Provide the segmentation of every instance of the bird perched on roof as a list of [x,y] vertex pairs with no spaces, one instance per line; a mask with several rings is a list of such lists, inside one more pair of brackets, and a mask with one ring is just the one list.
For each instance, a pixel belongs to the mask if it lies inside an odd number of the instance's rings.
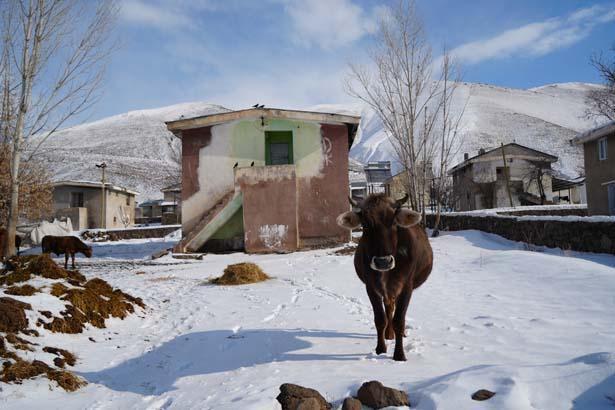
[[257,108],[263,108],[266,106],[263,104],[259,105],[258,104]]
[[255,162],[253,160],[250,166],[253,167]]
[[252,106],[254,108],[259,108],[259,103],[257,103]]
[[238,164],[238,162],[236,162],[233,167],[234,169],[237,168]]

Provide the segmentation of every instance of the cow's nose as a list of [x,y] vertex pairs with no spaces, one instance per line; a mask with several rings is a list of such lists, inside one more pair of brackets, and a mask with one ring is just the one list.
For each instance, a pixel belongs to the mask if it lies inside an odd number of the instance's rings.
[[385,271],[393,269],[395,265],[395,260],[393,256],[389,255],[390,256],[380,257],[373,257],[372,260],[372,264],[371,264],[373,269],[381,271]]

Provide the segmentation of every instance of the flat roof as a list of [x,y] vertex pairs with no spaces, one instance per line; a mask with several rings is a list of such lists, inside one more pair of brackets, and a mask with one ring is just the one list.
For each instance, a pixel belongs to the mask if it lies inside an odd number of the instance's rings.
[[[53,186],[73,186],[78,187],[97,188],[101,188],[102,182],[80,181],[65,180],[63,181],[58,181],[53,183]],[[134,195],[138,195],[139,193],[124,187],[116,186],[109,183],[105,183],[105,189],[113,190],[115,191],[122,192]]]
[[615,133],[615,121],[612,121],[600,126],[592,129],[580,134],[572,140],[576,144],[582,144],[593,141],[609,134]]
[[251,108],[249,109],[218,113],[166,122],[167,128],[174,133],[184,130],[214,125],[241,119],[254,118],[267,118],[290,119],[323,123],[359,125],[361,117],[342,114],[309,111],[293,110],[273,108]]

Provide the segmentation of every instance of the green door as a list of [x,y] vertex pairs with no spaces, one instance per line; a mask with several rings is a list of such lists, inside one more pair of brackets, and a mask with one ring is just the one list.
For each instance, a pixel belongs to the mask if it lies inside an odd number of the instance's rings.
[[266,156],[266,165],[276,165],[293,164],[293,138],[292,131],[266,131],[265,136],[266,148],[265,152]]

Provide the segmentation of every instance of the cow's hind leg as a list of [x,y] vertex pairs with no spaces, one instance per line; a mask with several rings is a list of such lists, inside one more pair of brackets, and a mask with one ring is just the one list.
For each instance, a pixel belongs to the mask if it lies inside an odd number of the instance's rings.
[[396,301],[396,305],[393,320],[393,324],[395,335],[395,347],[393,359],[397,361],[404,361],[406,360],[403,343],[405,328],[405,319],[406,315],[412,292],[412,288],[408,287],[399,295]]
[[68,262],[69,256],[68,252],[66,253],[65,254],[65,263],[64,265],[66,270],[68,267]]
[[394,339],[395,336],[393,324],[393,317],[395,309],[395,299],[388,298],[384,300],[387,322],[385,332],[385,339],[390,340]]
[[73,253],[75,252],[71,253],[72,264],[72,268],[74,271],[76,267],[75,266],[75,253]]
[[379,354],[386,353],[387,349],[384,336],[386,324],[386,318],[382,298],[374,291],[368,288],[367,293],[373,308],[374,316],[374,320],[377,332],[378,342],[377,341],[376,353]]

